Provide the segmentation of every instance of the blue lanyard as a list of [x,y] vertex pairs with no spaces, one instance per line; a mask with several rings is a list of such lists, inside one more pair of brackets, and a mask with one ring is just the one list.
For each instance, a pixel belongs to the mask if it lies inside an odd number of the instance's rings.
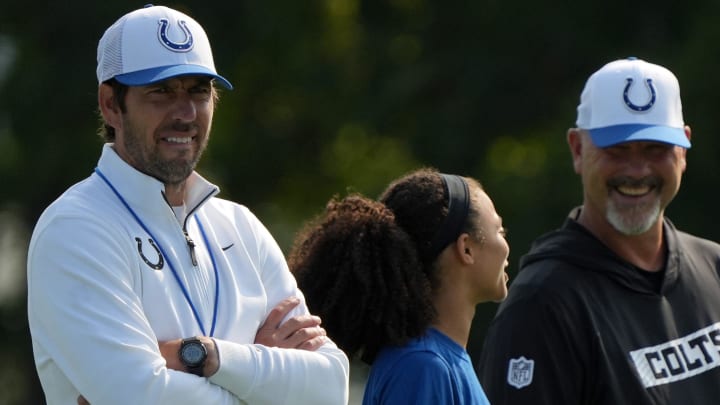
[[137,222],[154,241],[161,253],[166,259],[171,271],[192,311],[196,321],[203,335],[213,337],[216,324],[219,298],[219,283],[218,272],[215,257],[212,251],[204,228],[196,214],[192,214],[200,231],[212,262],[215,278],[215,296],[212,321],[210,334],[206,335],[204,327],[197,310],[170,259],[161,245],[159,241],[142,221],[117,190],[101,171],[96,166],[95,171],[100,177],[110,188],[131,214]]

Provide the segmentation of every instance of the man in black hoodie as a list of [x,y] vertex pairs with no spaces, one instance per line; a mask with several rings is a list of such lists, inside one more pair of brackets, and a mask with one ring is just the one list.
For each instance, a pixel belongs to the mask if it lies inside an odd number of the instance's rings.
[[578,107],[577,128],[569,129],[567,136],[575,171],[582,178],[584,205],[573,209],[561,228],[539,237],[521,261],[519,273],[488,332],[479,366],[481,383],[493,405],[563,405],[586,404],[619,405],[655,405],[720,404],[720,245],[677,230],[663,212],[679,189],[692,134],[683,121],[678,81],[672,73],[663,67],[633,58],[608,63],[588,79]]

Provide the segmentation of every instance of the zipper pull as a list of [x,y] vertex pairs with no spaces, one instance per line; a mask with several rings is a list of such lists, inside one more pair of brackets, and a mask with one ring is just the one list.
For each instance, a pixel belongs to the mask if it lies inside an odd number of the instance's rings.
[[195,251],[195,244],[194,242],[190,237],[186,230],[183,231],[188,247],[189,247],[191,259],[194,266],[197,266],[198,264]]

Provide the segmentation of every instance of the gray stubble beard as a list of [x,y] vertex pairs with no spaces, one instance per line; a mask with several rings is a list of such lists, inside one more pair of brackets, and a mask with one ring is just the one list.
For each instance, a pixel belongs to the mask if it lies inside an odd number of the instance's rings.
[[611,199],[608,203],[608,207],[606,217],[609,223],[619,232],[629,236],[638,235],[648,231],[657,221],[661,212],[660,203],[660,199],[656,198],[651,203],[620,207]]

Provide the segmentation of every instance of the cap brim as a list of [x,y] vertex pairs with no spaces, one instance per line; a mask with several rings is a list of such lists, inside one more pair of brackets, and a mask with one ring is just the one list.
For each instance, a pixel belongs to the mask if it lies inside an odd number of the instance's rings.
[[689,149],[691,144],[683,128],[678,128],[665,126],[638,124],[628,124],[626,125],[617,125],[592,129],[588,129],[593,142],[598,147],[603,148],[626,142],[638,141],[659,142],[675,145]]
[[228,80],[207,68],[203,66],[186,64],[178,65],[166,66],[126,73],[114,77],[121,83],[130,86],[139,86],[148,85],[174,77],[188,75],[197,75],[210,76],[216,79],[221,85],[229,90],[234,89]]

